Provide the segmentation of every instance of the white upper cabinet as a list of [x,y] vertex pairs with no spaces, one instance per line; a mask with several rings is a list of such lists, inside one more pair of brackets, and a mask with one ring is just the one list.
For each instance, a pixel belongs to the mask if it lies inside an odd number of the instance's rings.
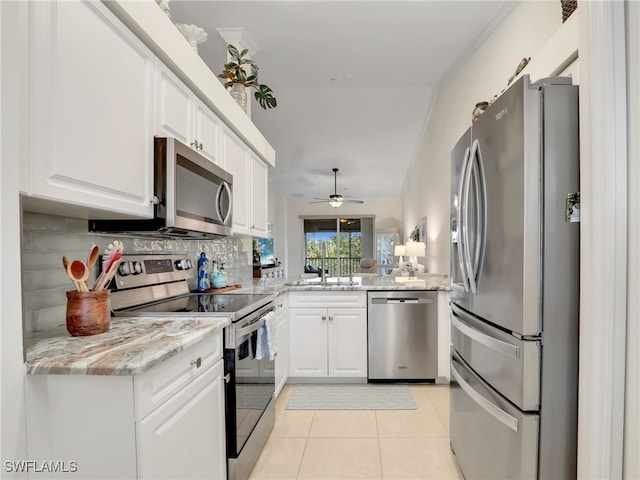
[[159,136],[172,136],[197,151],[214,163],[219,164],[219,140],[221,123],[217,116],[193,94],[190,89],[162,64],[159,62],[156,76],[157,82],[156,112],[155,133]]
[[251,211],[251,234],[260,237],[267,237],[268,233],[268,166],[252,152],[250,152]]
[[233,233],[267,237],[268,193],[268,167],[233,133],[225,127],[222,134],[222,167],[233,175]]
[[152,52],[100,2],[87,1],[34,2],[30,3],[29,136],[29,165],[22,183],[31,197],[95,209],[139,216],[151,216],[153,141],[152,129],[153,77],[155,58]]

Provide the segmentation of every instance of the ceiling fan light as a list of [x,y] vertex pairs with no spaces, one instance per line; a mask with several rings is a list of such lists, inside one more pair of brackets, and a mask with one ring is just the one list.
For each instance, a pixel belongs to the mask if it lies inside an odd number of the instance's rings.
[[343,200],[341,199],[333,199],[329,201],[329,205],[335,208],[337,208],[341,206],[343,202]]

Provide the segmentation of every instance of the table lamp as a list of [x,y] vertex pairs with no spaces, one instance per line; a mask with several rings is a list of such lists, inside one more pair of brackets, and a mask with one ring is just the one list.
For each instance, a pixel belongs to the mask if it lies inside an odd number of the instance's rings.
[[413,266],[414,270],[418,270],[418,264],[417,257],[424,257],[426,254],[426,244],[423,242],[408,242],[403,249],[405,249],[404,254],[409,257],[409,261]]
[[402,265],[403,261],[404,263],[403,256],[405,253],[405,246],[403,245],[396,245],[394,248],[394,256],[400,257],[399,258],[399,264],[397,265]]

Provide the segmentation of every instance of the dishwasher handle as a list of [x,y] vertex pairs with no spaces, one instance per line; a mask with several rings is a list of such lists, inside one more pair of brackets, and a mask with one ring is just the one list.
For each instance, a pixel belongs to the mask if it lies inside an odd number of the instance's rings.
[[430,298],[390,298],[378,297],[374,297],[370,299],[372,304],[425,304],[432,303],[435,301]]

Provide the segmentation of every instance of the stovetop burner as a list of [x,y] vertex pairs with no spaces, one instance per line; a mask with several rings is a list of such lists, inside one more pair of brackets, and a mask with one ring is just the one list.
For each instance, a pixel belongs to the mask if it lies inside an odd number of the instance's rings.
[[235,321],[271,303],[273,296],[269,294],[213,293],[193,293],[189,291],[188,280],[194,278],[194,262],[185,255],[125,255],[112,284],[111,302],[112,312],[117,316],[185,316],[197,314],[230,316]]

